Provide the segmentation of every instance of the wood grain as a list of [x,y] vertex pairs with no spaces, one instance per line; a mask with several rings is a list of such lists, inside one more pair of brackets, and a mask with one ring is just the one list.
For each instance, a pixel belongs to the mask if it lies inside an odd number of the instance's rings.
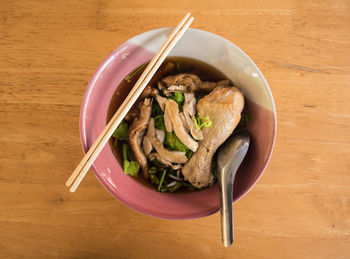
[[[38,1],[0,0],[0,250],[1,258],[349,258],[350,250],[350,2],[346,0],[302,1],[295,0],[249,1],[226,0],[220,1],[160,1]],[[216,33],[232,41],[247,53],[259,66],[269,82],[275,99],[278,115],[278,136],[272,159],[264,175],[252,191],[235,205],[235,245],[229,249],[222,248],[218,213],[206,218],[186,221],[167,221],[143,215],[125,206],[110,196],[101,186],[90,171],[77,193],[69,193],[64,183],[82,156],[78,129],[79,109],[85,88],[96,67],[113,49],[132,36],[154,28],[173,26],[189,10],[196,19],[192,26]]]

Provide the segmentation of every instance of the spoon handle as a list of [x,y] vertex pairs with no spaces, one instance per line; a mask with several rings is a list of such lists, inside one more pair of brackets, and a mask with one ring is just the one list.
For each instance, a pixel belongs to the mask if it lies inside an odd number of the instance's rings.
[[[221,224],[222,242],[225,247],[228,247],[232,245],[233,241],[233,211],[232,207],[233,185],[233,181],[232,177],[228,177],[231,178],[230,180],[226,179],[219,179],[220,189],[220,197],[221,207],[220,211],[221,217]],[[222,174],[220,175],[224,175],[226,174]]]

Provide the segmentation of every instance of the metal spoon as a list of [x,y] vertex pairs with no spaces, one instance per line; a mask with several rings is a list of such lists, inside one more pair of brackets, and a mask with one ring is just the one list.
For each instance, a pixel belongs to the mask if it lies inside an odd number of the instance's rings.
[[236,135],[233,135],[228,139],[225,142],[220,148],[217,158],[218,173],[218,177],[220,189],[220,200],[221,206],[220,210],[221,218],[221,222],[222,242],[225,247],[231,246],[233,242],[233,215],[232,211],[233,187],[234,180],[236,173],[246,154],[249,146],[250,140],[249,134],[247,132],[243,132]]

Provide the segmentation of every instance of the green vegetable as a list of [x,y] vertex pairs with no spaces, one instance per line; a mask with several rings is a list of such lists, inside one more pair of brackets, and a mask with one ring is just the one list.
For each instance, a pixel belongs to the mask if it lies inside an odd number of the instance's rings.
[[160,193],[162,185],[167,171],[164,169],[160,182],[158,186],[158,190]]
[[125,80],[129,83],[130,83],[132,78],[140,72],[146,65],[147,64],[142,64],[144,65],[139,66],[134,72],[129,75],[125,77]]
[[182,93],[176,92],[174,93],[170,96],[170,99],[173,99],[178,105],[180,112],[182,111],[182,107],[184,103],[184,95]]
[[130,150],[128,145],[124,143],[123,146],[123,150],[122,148],[123,152],[123,160],[129,160],[130,156],[131,158]]
[[182,186],[182,183],[181,182],[177,182],[174,186],[170,187],[169,187],[168,191],[173,192],[178,189]]
[[130,161],[124,160],[123,163],[123,169],[125,174],[133,176],[137,176],[140,168],[140,165],[135,161]]
[[159,115],[155,117],[154,116],[155,128],[161,130],[166,131],[166,129],[164,121],[164,117],[163,115]]
[[193,151],[189,149],[188,149],[186,153],[186,157],[189,159],[192,157],[193,153]]
[[159,115],[163,115],[164,113],[160,107],[158,102],[157,101],[153,101],[152,108],[151,117],[155,117]]
[[155,174],[157,172],[157,168],[155,167],[151,167],[148,171],[149,174]]
[[182,186],[182,183],[181,182],[177,182],[174,186],[168,187],[165,186],[160,189],[160,192],[173,192],[178,189]]
[[[137,176],[140,168],[140,166],[137,162],[132,160],[133,159],[128,145],[127,144],[123,144],[123,169],[125,174],[133,176]],[[129,161],[130,160],[132,161]]]
[[150,178],[152,184],[157,185],[159,185],[159,180],[156,174],[149,174]]
[[114,146],[116,147],[119,140],[128,140],[129,133],[128,124],[126,121],[122,121],[122,123],[118,126],[116,130],[114,131],[113,136],[115,138],[114,142]]
[[171,149],[175,151],[181,151],[186,152],[190,149],[188,147],[184,145],[176,135],[174,132],[166,132],[165,137],[164,144],[170,148]]
[[196,117],[194,119],[195,126],[197,130],[200,130],[202,127],[209,128],[212,126],[212,122],[209,117],[208,115],[204,120],[201,118],[199,112]]

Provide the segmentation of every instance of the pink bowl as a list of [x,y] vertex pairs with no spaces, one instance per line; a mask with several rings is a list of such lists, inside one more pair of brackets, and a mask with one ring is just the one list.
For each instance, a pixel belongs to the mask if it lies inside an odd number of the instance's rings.
[[[251,135],[251,144],[247,155],[239,170],[235,181],[233,198],[234,202],[244,196],[255,184],[261,176],[267,165],[271,155],[276,135],[276,115],[274,101],[269,87],[261,72],[254,63],[245,53],[232,43],[221,37],[211,33],[195,29],[189,29],[184,36],[170,54],[170,56],[183,56],[197,59],[210,64],[219,69],[243,91],[246,99],[246,111],[252,117],[247,129]],[[207,216],[218,211],[220,207],[218,184],[200,191],[185,193],[160,193],[148,186],[123,173],[121,166],[115,158],[110,146],[106,145],[93,165],[95,175],[104,187],[115,197],[128,206],[138,211],[152,216],[169,219],[189,219]],[[171,28],[161,28],[138,35],[129,40],[120,46],[104,60],[95,73],[88,85],[83,99],[80,117],[80,134],[83,148],[86,152],[106,125],[108,107],[116,89],[125,76],[142,64],[150,60],[170,32]]]

